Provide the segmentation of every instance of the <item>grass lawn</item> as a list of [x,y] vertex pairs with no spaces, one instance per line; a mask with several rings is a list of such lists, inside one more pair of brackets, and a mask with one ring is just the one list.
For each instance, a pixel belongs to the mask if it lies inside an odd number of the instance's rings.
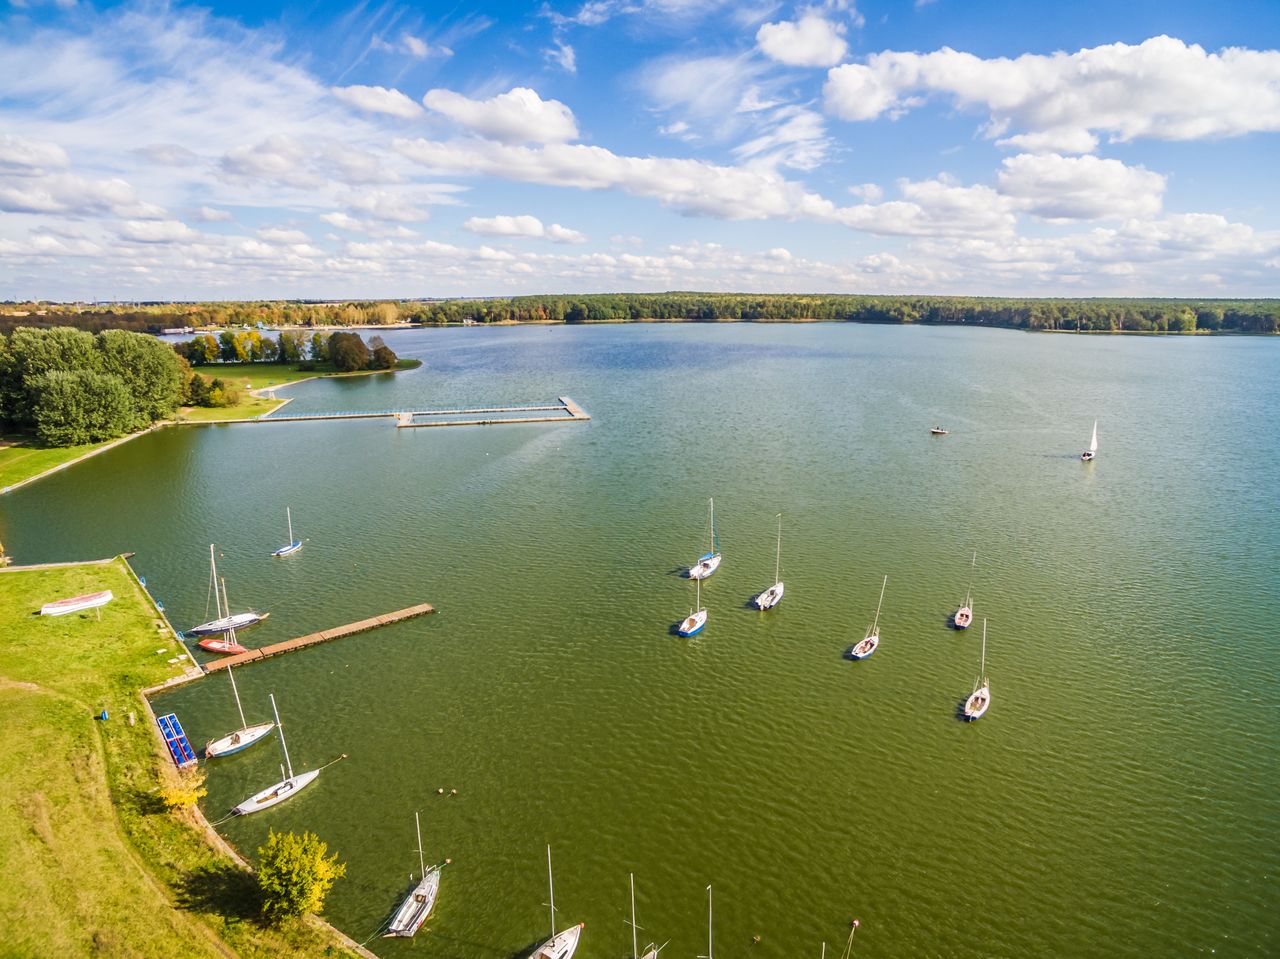
[[105,445],[110,441],[71,447],[45,448],[35,445],[31,437],[18,435],[0,436],[0,489],[29,478]]
[[[181,672],[181,665],[167,662],[180,651],[121,558],[108,564],[0,572],[0,746],[0,900],[0,954],[36,957],[76,955],[166,957],[239,955],[260,957],[350,956],[325,929],[301,923],[276,931],[257,923],[252,878],[208,844],[194,819],[166,811],[156,790],[174,771],[151,726],[138,690]],[[44,602],[109,587],[116,598],[100,610],[54,618],[33,615]],[[105,707],[110,715],[105,723],[92,718]]]

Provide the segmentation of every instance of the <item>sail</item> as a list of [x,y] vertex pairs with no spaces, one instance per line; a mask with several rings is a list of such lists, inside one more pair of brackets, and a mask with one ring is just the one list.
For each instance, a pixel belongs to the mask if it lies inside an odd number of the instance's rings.
[[1089,451],[1093,453],[1097,452],[1098,445],[1097,430],[1097,423],[1096,419],[1093,428]]

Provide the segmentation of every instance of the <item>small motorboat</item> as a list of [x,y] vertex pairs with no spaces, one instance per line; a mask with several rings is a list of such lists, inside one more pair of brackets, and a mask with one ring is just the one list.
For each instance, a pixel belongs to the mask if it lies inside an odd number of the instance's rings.
[[944,436],[949,434],[949,430],[940,426],[936,426],[930,429],[930,433],[933,435]]
[[110,602],[114,598],[111,589],[97,592],[85,594],[44,604],[40,610],[40,615],[51,616],[60,616],[100,607]]

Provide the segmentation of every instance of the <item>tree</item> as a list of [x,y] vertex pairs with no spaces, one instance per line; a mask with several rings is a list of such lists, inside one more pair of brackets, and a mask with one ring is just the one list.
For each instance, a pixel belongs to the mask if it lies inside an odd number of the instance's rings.
[[328,340],[328,334],[317,331],[312,334],[310,345],[310,360],[318,362],[322,362],[329,359]]
[[338,862],[338,855],[327,856],[327,844],[308,831],[299,836],[293,833],[277,833],[272,829],[265,845],[259,848],[258,886],[262,896],[262,912],[268,920],[275,923],[322,911],[325,898],[336,880],[345,875],[346,865]]
[[328,345],[329,357],[336,370],[344,373],[368,369],[370,356],[368,348],[358,333],[336,332],[330,337]]
[[33,378],[28,383],[34,397],[33,414],[36,434],[49,446],[65,446],[78,445],[114,438],[131,431],[138,415],[129,392],[119,377],[90,370],[68,371],[56,370]]
[[397,355],[388,347],[384,345],[380,345],[374,349],[369,359],[368,368],[374,370],[387,370],[395,368],[398,361]]
[[201,769],[195,767],[178,773],[177,777],[168,781],[160,787],[160,795],[167,808],[171,810],[185,809],[195,806],[207,793],[205,772]]
[[50,372],[96,371],[100,369],[101,358],[95,347],[93,335],[85,331],[63,327],[48,329],[21,327],[14,330],[9,339],[3,368],[0,372],[0,403],[10,421],[22,431],[35,426],[34,410],[36,398],[33,382],[39,377]]
[[177,353],[149,335],[121,330],[106,330],[98,334],[96,342],[101,358],[101,370],[120,379],[132,395],[138,416],[132,429],[141,429],[158,419],[171,415],[178,404],[183,385],[181,365]]

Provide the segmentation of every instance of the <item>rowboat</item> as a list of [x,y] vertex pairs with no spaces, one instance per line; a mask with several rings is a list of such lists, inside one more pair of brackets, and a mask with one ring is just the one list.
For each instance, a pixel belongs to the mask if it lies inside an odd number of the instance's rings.
[[40,615],[55,616],[65,615],[103,606],[114,598],[111,590],[98,591],[48,603],[42,606],[40,610]]

